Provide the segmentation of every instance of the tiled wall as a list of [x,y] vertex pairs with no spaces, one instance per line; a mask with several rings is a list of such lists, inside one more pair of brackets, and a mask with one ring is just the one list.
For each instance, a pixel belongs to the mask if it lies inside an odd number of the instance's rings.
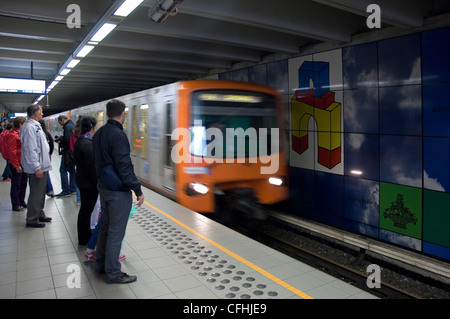
[[429,31],[307,55],[219,74],[219,78],[254,82],[275,87],[283,93],[287,112],[286,126],[289,139],[291,201],[295,204],[295,213],[324,223],[389,242],[450,261],[450,40],[450,27]]

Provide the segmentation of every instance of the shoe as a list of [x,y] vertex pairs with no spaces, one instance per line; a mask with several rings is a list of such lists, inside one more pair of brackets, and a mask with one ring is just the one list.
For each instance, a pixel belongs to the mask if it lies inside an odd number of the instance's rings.
[[90,252],[86,251],[84,257],[89,261],[95,261],[96,259],[96,252],[94,251]]
[[11,180],[11,178],[6,178],[8,179],[4,179],[3,181],[10,182]]
[[105,280],[108,282],[106,283],[110,283],[127,284],[133,282],[137,280],[137,277],[135,276],[131,276],[123,272],[121,272],[117,277],[111,280],[109,279]]
[[26,208],[27,208],[27,204],[26,203],[22,203],[21,206],[21,207]]
[[43,223],[28,223],[27,222],[26,227],[37,228],[41,228],[45,227],[45,224]]
[[52,192],[48,193],[46,195],[53,198],[53,197],[57,196]]
[[19,212],[24,210],[24,208],[23,208],[19,206],[20,207],[13,207],[12,210],[14,211],[18,211]]
[[38,221],[43,222],[51,222],[52,220],[52,218],[50,217],[43,217],[38,219],[40,220]]
[[56,197],[63,197],[68,196],[71,194],[67,192],[62,192],[58,194],[57,193]]
[[119,261],[122,261],[126,259],[126,257],[124,254],[119,256]]

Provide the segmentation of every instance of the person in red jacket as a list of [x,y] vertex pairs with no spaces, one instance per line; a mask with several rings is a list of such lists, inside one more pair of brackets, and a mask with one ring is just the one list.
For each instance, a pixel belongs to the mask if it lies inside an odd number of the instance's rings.
[[13,130],[7,135],[5,148],[8,149],[7,153],[10,156],[8,160],[12,167],[11,172],[11,187],[10,194],[12,206],[13,211],[23,211],[27,206],[25,202],[25,198],[27,186],[27,174],[23,172],[21,164],[21,140],[19,136],[19,131],[23,125],[26,121],[26,117],[16,117],[13,121]]
[[3,131],[1,132],[0,137],[0,152],[2,153],[2,157],[6,160],[6,165],[4,171],[2,175],[3,179],[3,181],[11,181],[11,166],[8,161],[9,156],[7,153],[7,151],[4,146],[6,143],[6,136],[10,133],[14,126],[10,123],[8,123]]

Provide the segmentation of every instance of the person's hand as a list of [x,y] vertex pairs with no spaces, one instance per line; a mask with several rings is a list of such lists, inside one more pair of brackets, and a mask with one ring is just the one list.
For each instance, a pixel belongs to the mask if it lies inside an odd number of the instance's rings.
[[141,206],[143,204],[144,200],[144,194],[143,194],[139,196],[137,196],[137,197],[138,203],[137,201],[137,206]]
[[20,174],[23,172],[22,168],[23,167],[19,166],[17,167],[16,168],[16,172]]
[[44,173],[43,173],[42,169],[40,169],[36,171],[35,174],[38,179],[42,179],[44,177]]

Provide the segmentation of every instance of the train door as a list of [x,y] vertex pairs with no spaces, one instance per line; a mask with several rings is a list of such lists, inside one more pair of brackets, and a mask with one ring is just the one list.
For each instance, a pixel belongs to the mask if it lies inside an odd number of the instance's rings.
[[130,101],[127,115],[131,117],[131,126],[129,129],[131,149],[131,155],[132,161],[138,176],[144,179],[148,180],[149,172],[149,165],[147,155],[147,128],[148,106],[141,98],[137,98]]
[[175,191],[175,171],[174,162],[171,157],[172,149],[175,143],[171,138],[171,134],[175,127],[174,106],[175,104],[172,96],[165,99],[162,111],[162,116],[164,125],[164,129],[162,137],[162,158],[163,168],[161,173],[162,177],[163,187],[172,193],[176,192]]

